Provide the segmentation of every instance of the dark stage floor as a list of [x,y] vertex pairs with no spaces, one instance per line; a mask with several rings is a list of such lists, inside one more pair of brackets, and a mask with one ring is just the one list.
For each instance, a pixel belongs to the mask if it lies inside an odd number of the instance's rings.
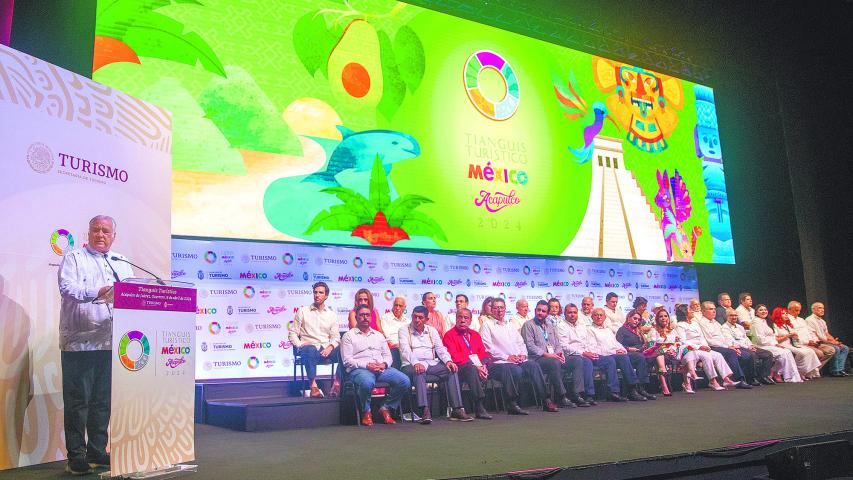
[[[493,421],[477,421],[465,424],[439,420],[428,426],[410,424],[389,426],[378,424],[372,428],[341,426],[279,432],[244,433],[197,424],[196,441],[198,473],[187,477],[200,479],[275,478],[421,479],[483,475],[526,469],[585,465],[696,451],[760,440],[811,435],[853,429],[853,378],[826,378],[811,382],[762,387],[747,391],[716,392],[705,390],[689,396],[679,391],[672,397],[649,402],[620,404],[601,403],[598,407],[569,410],[554,414],[535,411],[528,417],[511,417],[498,413]],[[63,477],[64,462],[0,472],[0,479],[38,479]]]

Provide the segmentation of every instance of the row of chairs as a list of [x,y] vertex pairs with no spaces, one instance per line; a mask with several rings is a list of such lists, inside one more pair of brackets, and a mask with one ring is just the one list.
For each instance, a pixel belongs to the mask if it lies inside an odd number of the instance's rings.
[[[484,388],[487,393],[487,403],[495,411],[505,410],[506,406],[503,394],[503,386],[499,380],[488,378],[485,383]],[[345,405],[352,401],[356,420],[360,425],[361,415],[361,407],[357,399],[355,386],[348,379],[345,371],[341,369],[342,379],[341,395]],[[296,348],[294,348],[293,379],[300,378],[300,391],[305,388],[306,379],[304,363]],[[406,396],[398,414],[403,418],[415,419],[415,404],[414,397],[415,393],[413,385],[411,395]],[[441,391],[443,402],[439,408],[448,404],[448,394],[438,377],[428,376],[427,383],[432,387],[430,391]],[[685,372],[684,366],[667,363],[666,380],[670,387],[674,385],[672,381],[674,376],[683,376]],[[596,367],[594,377],[597,384],[601,384],[601,388],[596,388],[600,396],[606,389],[603,373]],[[389,386],[382,382],[376,382],[374,399],[382,397]],[[529,392],[534,404],[541,405],[543,399],[538,398],[529,384],[525,383],[521,386],[525,391]],[[469,411],[473,409],[473,401],[467,397],[468,389],[467,385],[463,385],[463,398]],[[571,385],[573,381],[571,372],[566,371],[563,378],[564,384]],[[339,366],[338,362],[330,362],[333,368],[332,373],[333,379]],[[546,386],[549,392],[554,391],[546,377]],[[650,365],[653,373],[657,373],[656,365]],[[407,412],[403,412],[403,404],[406,408]]]

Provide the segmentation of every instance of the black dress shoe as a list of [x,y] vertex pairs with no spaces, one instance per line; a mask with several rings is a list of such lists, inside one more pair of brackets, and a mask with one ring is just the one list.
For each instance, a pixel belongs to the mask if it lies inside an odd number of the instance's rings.
[[739,381],[741,382],[736,383],[735,388],[740,389],[752,389],[752,386],[751,386],[744,381]]
[[767,377],[765,377],[758,380],[761,384],[766,385],[772,385],[776,382],[773,382],[773,380]]
[[93,472],[92,468],[87,461],[83,458],[76,457],[71,459],[68,459],[65,470],[67,474],[68,473],[75,476],[86,475]]
[[615,393],[611,393],[608,397],[608,400],[612,402],[626,402],[627,398],[621,396]]
[[508,407],[507,409],[507,413],[511,415],[529,415],[529,412],[526,411],[522,409],[515,403],[511,403]]
[[648,400],[655,400],[658,398],[654,395],[649,393],[643,388],[638,388],[637,391],[640,395],[644,397]]
[[633,390],[627,395],[628,400],[633,401],[647,401],[646,397],[645,397],[640,394],[635,390]]
[[586,396],[584,399],[584,400],[589,406],[593,406],[597,405],[597,403],[592,396]]
[[748,384],[754,387],[762,386],[760,385],[762,384],[758,381],[754,379]]
[[571,399],[571,401],[575,406],[580,407],[589,407],[590,405],[589,403],[582,398],[578,396],[576,396]]
[[475,418],[485,420],[491,420],[494,418],[484,409],[478,409],[475,415]]
[[828,374],[830,377],[834,377],[838,378],[846,376],[846,375],[841,372],[832,372]]

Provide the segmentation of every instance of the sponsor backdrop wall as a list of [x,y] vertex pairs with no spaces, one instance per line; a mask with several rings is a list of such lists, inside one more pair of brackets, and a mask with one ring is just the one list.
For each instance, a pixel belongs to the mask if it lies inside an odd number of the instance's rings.
[[158,271],[168,271],[170,244],[171,117],[166,111],[95,82],[9,48],[0,46],[0,155],[4,169],[0,179],[0,228],[9,237],[0,247],[0,391],[4,413],[0,419],[0,469],[58,460],[64,457],[62,401],[58,340],[59,302],[57,270],[63,253],[86,244],[88,220],[96,214],[109,214],[117,220],[116,250]]
[[293,374],[292,349],[287,337],[287,328],[298,307],[312,302],[311,285],[317,281],[327,281],[331,290],[327,304],[337,311],[340,329],[347,330],[347,314],[353,306],[354,293],[361,288],[369,288],[380,313],[388,311],[395,296],[406,296],[409,310],[420,303],[424,291],[437,293],[439,309],[446,315],[454,314],[454,296],[460,292],[469,296],[471,307],[477,315],[484,297],[503,296],[512,312],[516,299],[525,298],[531,302],[556,297],[563,303],[572,302],[579,305],[583,296],[592,295],[597,305],[603,305],[606,292],[614,291],[620,295],[619,308],[628,311],[636,295],[646,297],[651,304],[661,303],[671,310],[675,303],[685,303],[698,295],[695,269],[690,266],[668,265],[646,265],[599,261],[576,261],[565,259],[473,256],[298,244],[174,238],[172,245],[172,279],[197,282],[198,304],[196,323],[196,379],[205,379],[289,376]]

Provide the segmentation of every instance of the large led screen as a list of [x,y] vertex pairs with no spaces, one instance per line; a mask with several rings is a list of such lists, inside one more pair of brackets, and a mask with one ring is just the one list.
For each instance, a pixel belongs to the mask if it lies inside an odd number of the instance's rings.
[[386,1],[207,0],[199,2],[98,1],[93,78],[173,111],[173,233],[183,235],[280,240],[441,250],[668,261],[734,263],[734,258],[713,89],[665,74],[577,51],[411,5]]

